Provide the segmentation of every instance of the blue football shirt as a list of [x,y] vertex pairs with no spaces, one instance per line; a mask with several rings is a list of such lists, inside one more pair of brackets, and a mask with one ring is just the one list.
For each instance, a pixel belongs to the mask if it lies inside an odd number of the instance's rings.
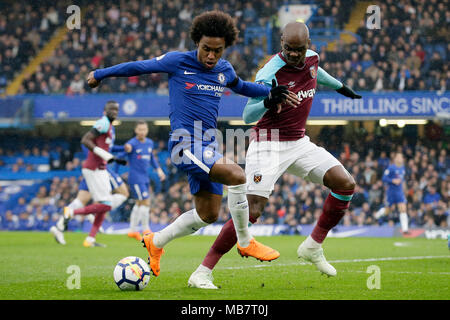
[[129,173],[128,180],[130,185],[133,184],[138,184],[149,183],[149,171],[150,165],[155,169],[159,167],[157,162],[153,155],[153,151],[154,143],[151,139],[147,138],[142,142],[140,141],[135,137],[125,143],[132,145],[132,151],[128,153]]
[[[388,188],[387,192],[390,193],[403,193],[403,184],[405,176],[405,168],[404,166],[398,167],[394,164],[391,164],[385,171],[382,180],[384,182],[387,184]],[[401,179],[401,184],[397,185],[392,182],[393,179],[397,179],[397,178]]]
[[230,87],[235,92],[253,97],[266,97],[271,89],[263,85],[241,81],[237,76],[230,62],[220,58],[214,68],[210,69],[205,68],[197,59],[197,50],[185,52],[169,52],[153,59],[123,63],[103,69],[97,69],[94,73],[95,79],[99,81],[107,77],[118,76],[134,76],[144,74],[163,72],[169,74],[169,105],[170,111],[169,116],[172,133],[176,130],[187,131],[186,133],[197,139],[202,139],[205,131],[217,128],[217,121],[220,99],[226,87]]

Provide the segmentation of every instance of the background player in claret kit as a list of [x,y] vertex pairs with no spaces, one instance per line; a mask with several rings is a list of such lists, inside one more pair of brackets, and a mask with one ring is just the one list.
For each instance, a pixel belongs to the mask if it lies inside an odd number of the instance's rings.
[[[311,142],[305,134],[305,125],[311,106],[317,82],[330,87],[349,98],[362,98],[348,87],[332,77],[318,66],[319,62],[318,54],[308,49],[310,46],[309,31],[305,23],[293,22],[286,25],[281,36],[281,52],[273,56],[256,75],[256,81],[268,85],[284,85],[297,94],[301,102],[299,107],[285,104],[281,108],[268,105],[260,98],[249,99],[243,114],[244,122],[249,123],[259,120],[252,133],[247,153],[245,169],[248,183],[247,195],[250,208],[250,222],[255,223],[263,210],[278,178],[285,172],[293,174],[328,187],[331,191],[325,202],[322,213],[312,233],[299,247],[297,252],[299,257],[311,262],[322,272],[330,276],[336,276],[336,271],[325,259],[321,245],[327,234],[343,217],[351,199],[355,185],[354,180],[340,162],[324,149]],[[189,286],[207,289],[218,289],[213,283],[212,270],[222,256],[232,248],[236,242],[233,221],[229,220],[225,225],[204,260],[188,280]],[[279,135],[272,137],[271,132]]]
[[261,260],[272,260],[280,256],[278,252],[254,240],[248,232],[248,205],[246,195],[246,176],[241,167],[217,152],[219,144],[215,139],[211,140],[210,134],[217,129],[218,109],[222,93],[227,87],[239,94],[250,97],[262,97],[268,105],[276,105],[284,101],[294,105],[299,101],[295,95],[279,88],[271,89],[264,85],[243,81],[238,77],[228,61],[221,59],[224,49],[235,42],[238,32],[231,16],[219,11],[210,11],[197,16],[192,23],[190,34],[193,41],[197,46],[197,50],[186,52],[169,52],[159,57],[149,60],[124,63],[89,73],[88,84],[95,88],[104,78],[117,76],[126,77],[150,73],[163,72],[169,74],[169,95],[171,132],[169,142],[172,162],[181,170],[187,173],[191,191],[194,196],[195,208],[181,215],[172,223],[161,231],[144,235],[143,242],[149,253],[150,266],[154,275],[158,277],[160,270],[160,259],[163,253],[163,247],[171,240],[193,233],[199,229],[217,220],[222,198],[223,184],[228,185],[228,204],[231,215],[236,227],[239,253],[243,256],[252,256]]
[[[107,168],[112,190],[113,190],[111,210],[118,208],[129,196],[128,188],[121,177],[115,172],[108,167]],[[83,178],[79,185],[77,196],[68,206],[73,210],[84,207],[88,204],[92,197],[87,186],[85,179]],[[58,221],[58,223],[50,228],[50,232],[54,235],[57,242],[64,245],[66,244],[63,232],[65,231],[64,220],[63,218]],[[91,222],[94,228],[95,214],[88,214],[86,217],[90,223]],[[87,247],[95,246],[105,246],[96,241],[92,244],[87,242],[82,243]],[[101,225],[97,232],[103,232]]]
[[148,170],[151,165],[156,171],[161,181],[165,180],[165,175],[155,158],[153,154],[154,143],[151,139],[147,138],[148,130],[147,122],[143,121],[138,121],[135,127],[135,134],[137,135],[125,143],[124,149],[128,154],[128,162],[129,166],[128,183],[131,191],[131,195],[135,202],[130,215],[130,229],[128,236],[141,241],[143,236],[136,230],[140,222],[144,234],[151,232],[149,224],[150,217],[150,203],[149,192],[150,182]]
[[[83,245],[87,247],[96,245],[95,237],[104,219],[107,212],[111,210],[113,198],[112,195],[112,189],[108,172],[106,169],[106,164],[115,161],[120,164],[126,164],[126,161],[115,157],[109,152],[113,139],[113,128],[112,123],[117,118],[119,107],[117,101],[108,101],[104,108],[104,116],[96,122],[92,129],[83,136],[81,141],[83,145],[89,149],[87,159],[83,162],[82,169],[82,173],[94,203],[90,205],[75,209],[70,206],[65,206],[63,214],[57,226],[63,225],[63,231],[67,228],[68,221],[76,215],[82,215],[95,214],[95,218],[88,237],[84,241]],[[61,232],[60,228],[57,228],[59,232]]]
[[[129,196],[128,189],[123,180],[117,173],[108,166],[107,166],[111,187],[113,191],[112,199],[111,210],[118,208]],[[81,208],[87,205],[92,198],[85,180],[84,177],[79,185],[77,197],[67,206],[74,210]],[[66,244],[63,232],[65,231],[64,218],[60,219],[56,225],[51,227],[49,231],[54,235],[57,242],[64,245]],[[113,145],[110,149],[111,152],[120,152],[124,150],[124,146]],[[86,219],[93,224],[95,220],[95,214],[87,214]],[[85,245],[92,246],[105,246],[95,241],[94,245],[87,242],[84,242]],[[82,150],[86,157],[87,157],[89,150],[82,144]],[[115,135],[114,126],[112,129],[112,142],[114,145]],[[98,232],[103,232],[103,228],[101,225]]]
[[405,192],[404,194],[405,175],[404,158],[402,153],[398,152],[394,155],[394,160],[385,171],[381,180],[387,185],[386,194],[387,205],[384,209],[377,212],[376,218],[379,218],[384,215],[388,215],[397,207],[399,214],[399,218],[402,231],[405,235],[409,234],[408,224],[408,220]]

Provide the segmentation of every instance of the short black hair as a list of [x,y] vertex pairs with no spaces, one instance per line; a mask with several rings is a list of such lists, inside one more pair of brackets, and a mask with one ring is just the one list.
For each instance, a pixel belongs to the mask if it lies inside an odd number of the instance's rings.
[[104,107],[104,109],[106,109],[108,105],[113,104],[118,104],[116,105],[120,104],[116,101],[114,100],[111,100],[107,101]]
[[191,26],[190,32],[190,36],[194,43],[198,44],[203,36],[212,37],[217,37],[224,38],[226,47],[233,45],[237,38],[239,31],[236,26],[232,17],[228,14],[221,11],[216,10],[212,11],[207,11],[195,17]]
[[144,125],[144,124],[148,126],[147,122],[143,120],[138,120],[135,125],[135,129],[136,128],[140,125]]

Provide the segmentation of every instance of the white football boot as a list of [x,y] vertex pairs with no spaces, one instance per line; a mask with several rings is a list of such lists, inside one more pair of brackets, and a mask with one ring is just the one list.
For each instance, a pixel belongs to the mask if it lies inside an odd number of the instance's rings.
[[60,244],[65,245],[66,243],[63,232],[59,230],[56,226],[52,226],[49,231],[54,235],[56,241]]
[[218,287],[213,284],[213,278],[212,273],[203,271],[199,271],[197,270],[193,272],[188,281],[188,287],[198,288],[203,289],[218,289]]
[[322,247],[316,248],[307,248],[304,241],[298,248],[297,253],[299,258],[303,259],[308,262],[314,264],[319,271],[328,276],[333,276],[333,277],[337,275],[337,271],[332,265],[328,263],[324,256]]
[[63,212],[59,220],[57,221],[56,226],[57,229],[62,232],[66,231],[67,229],[68,224],[69,220],[73,218],[74,216],[73,209],[67,206],[63,208]]

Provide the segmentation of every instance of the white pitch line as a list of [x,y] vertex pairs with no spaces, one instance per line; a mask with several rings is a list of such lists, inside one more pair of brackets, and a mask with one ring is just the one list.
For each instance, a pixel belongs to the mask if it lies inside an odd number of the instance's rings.
[[[359,259],[337,260],[331,260],[327,262],[331,263],[345,263],[364,262],[387,261],[411,260],[435,259],[444,258],[450,258],[450,255],[445,255],[441,256],[422,256],[400,257],[389,257],[375,258]],[[284,264],[277,264],[276,262],[272,264],[266,264],[246,266],[232,267],[219,267],[219,269],[226,269],[230,270],[239,269],[255,268],[276,267],[284,266],[307,265],[311,265],[311,263],[305,262],[300,262]]]
[[[434,272],[430,271],[428,272],[410,271],[412,272],[404,271],[391,271],[387,270],[382,272],[388,272],[398,274],[426,274],[445,275],[450,275],[450,272]],[[368,272],[357,270],[345,270],[341,272],[345,272],[366,273]]]

